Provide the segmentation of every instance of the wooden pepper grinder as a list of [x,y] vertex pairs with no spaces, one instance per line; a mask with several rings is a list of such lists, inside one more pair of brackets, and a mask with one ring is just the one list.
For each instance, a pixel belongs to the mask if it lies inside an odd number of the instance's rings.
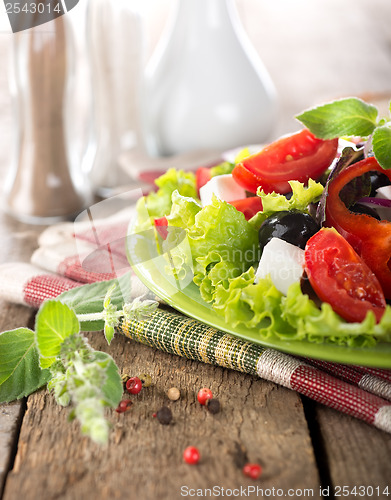
[[13,167],[6,185],[5,210],[17,219],[30,223],[50,223],[74,217],[87,206],[89,200],[89,191],[77,152],[71,142],[72,121],[75,117],[67,114],[67,102],[72,93],[72,58],[74,54],[72,35],[66,14],[62,15],[45,24],[14,34],[13,71],[11,77],[13,95],[15,103],[17,124],[17,150]]

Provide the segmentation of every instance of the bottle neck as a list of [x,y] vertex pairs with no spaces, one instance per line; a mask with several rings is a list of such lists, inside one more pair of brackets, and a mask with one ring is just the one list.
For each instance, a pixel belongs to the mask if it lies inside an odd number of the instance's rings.
[[236,15],[235,0],[178,0],[176,10],[176,14],[174,17],[176,24],[180,23],[188,29],[195,30],[208,28],[213,29],[218,29],[227,25],[231,20],[233,15]]

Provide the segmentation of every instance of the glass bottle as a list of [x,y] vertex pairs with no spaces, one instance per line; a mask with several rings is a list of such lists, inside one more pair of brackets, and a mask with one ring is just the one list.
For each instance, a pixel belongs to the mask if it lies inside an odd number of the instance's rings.
[[88,5],[87,22],[88,48],[92,80],[93,122],[93,132],[96,143],[95,157],[89,175],[94,191],[104,197],[111,195],[114,191],[129,180],[121,166],[119,160],[121,153],[141,147],[140,116],[140,92],[144,68],[144,57],[145,53],[143,25],[137,2],[130,0],[91,0]]
[[246,144],[261,143],[269,137],[275,122],[277,111],[275,90],[269,75],[248,38],[241,23],[233,0],[178,0],[174,14],[147,68],[145,88],[145,104],[146,108],[145,127],[146,145],[150,154],[158,156],[173,155],[193,150],[208,149],[218,149],[225,150]]
[[77,149],[72,142],[72,121],[76,118],[69,113],[68,104],[73,92],[74,50],[71,28],[68,24],[67,15],[62,15],[47,23],[13,34],[13,53],[11,75],[11,91],[15,105],[17,129],[15,160],[6,182],[4,202],[5,211],[16,218],[25,222],[43,224],[73,218],[90,203],[90,193],[86,178],[83,174],[80,157]]

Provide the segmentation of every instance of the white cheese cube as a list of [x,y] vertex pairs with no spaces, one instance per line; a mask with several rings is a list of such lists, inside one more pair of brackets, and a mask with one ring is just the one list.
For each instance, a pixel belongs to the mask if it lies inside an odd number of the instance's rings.
[[245,189],[238,185],[231,174],[225,174],[213,177],[205,185],[200,188],[200,197],[202,206],[208,205],[212,203],[213,194],[222,201],[228,202],[246,198],[246,193]]
[[272,282],[281,293],[287,295],[288,289],[291,284],[300,281],[304,268],[304,250],[281,239],[277,238],[272,238],[264,247],[255,278],[255,282],[265,278],[270,275]]

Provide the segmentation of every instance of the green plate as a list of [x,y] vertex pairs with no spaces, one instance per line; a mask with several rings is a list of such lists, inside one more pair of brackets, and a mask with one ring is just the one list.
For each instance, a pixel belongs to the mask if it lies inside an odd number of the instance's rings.
[[210,326],[228,333],[245,340],[291,354],[306,357],[341,363],[391,369],[391,344],[385,343],[379,343],[373,347],[359,348],[344,347],[331,344],[319,344],[306,341],[285,341],[276,336],[265,339],[261,338],[255,329],[250,329],[243,326],[232,327],[221,317],[200,297],[199,289],[193,282],[185,283],[175,280],[165,272],[167,261],[159,255],[153,229],[140,234],[131,234],[127,241],[127,247],[128,259],[134,271],[141,281],[157,296],[175,309]]

